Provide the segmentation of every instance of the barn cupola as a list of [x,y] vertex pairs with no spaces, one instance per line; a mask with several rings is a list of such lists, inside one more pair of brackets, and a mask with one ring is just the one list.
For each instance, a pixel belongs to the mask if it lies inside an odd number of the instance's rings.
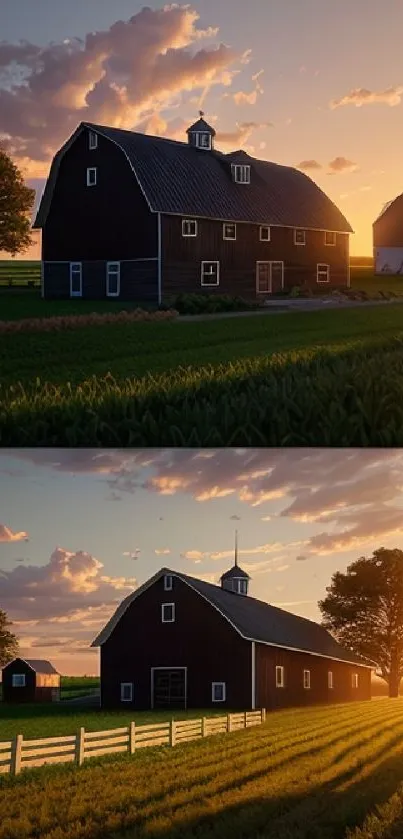
[[247,595],[248,593],[249,575],[238,566],[238,548],[237,531],[235,537],[235,564],[226,572],[221,577],[221,589],[242,595]]
[[199,111],[200,119],[187,129],[188,141],[189,145],[197,148],[211,151],[214,147],[214,138],[216,134],[215,130],[203,119],[204,115],[203,111]]

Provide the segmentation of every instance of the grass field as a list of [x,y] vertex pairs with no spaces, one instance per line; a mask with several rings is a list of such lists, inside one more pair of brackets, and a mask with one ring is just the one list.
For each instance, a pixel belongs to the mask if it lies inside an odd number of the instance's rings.
[[[61,700],[67,699],[71,699],[92,694],[98,691],[100,687],[100,681],[99,677],[75,676],[61,676]],[[2,699],[2,685],[0,682],[0,702]],[[0,720],[1,718],[1,705],[0,707]]]
[[0,362],[1,378],[0,445],[305,445],[403,445],[403,400],[400,388],[403,371],[403,311],[400,303],[386,307],[268,315],[219,321],[111,325],[53,333],[0,334]]
[[0,839],[144,839],[308,839],[401,839],[403,829],[403,700],[380,700],[375,702],[270,712],[265,725],[230,734],[216,736],[174,748],[148,749],[132,756],[97,758],[77,769],[73,766],[41,768],[15,778],[3,776],[0,782]]

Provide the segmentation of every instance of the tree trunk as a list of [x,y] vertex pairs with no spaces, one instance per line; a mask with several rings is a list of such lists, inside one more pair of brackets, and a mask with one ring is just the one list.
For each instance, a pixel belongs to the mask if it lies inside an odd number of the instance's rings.
[[398,668],[392,665],[391,670],[389,676],[389,684],[388,682],[389,690],[389,698],[397,698],[399,695],[399,689],[401,678],[398,671]]

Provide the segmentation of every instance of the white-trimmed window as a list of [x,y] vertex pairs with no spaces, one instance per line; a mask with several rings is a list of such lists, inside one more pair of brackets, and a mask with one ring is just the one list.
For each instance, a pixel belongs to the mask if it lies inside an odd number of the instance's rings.
[[88,168],[87,169],[87,186],[95,186],[97,183],[97,168],[95,167],[90,167]]
[[71,262],[70,265],[70,297],[82,297],[82,262]]
[[354,689],[358,688],[358,673],[353,673],[352,676],[352,686]]
[[303,683],[304,689],[310,689],[311,685],[310,676],[310,670],[304,670],[303,673]]
[[247,594],[247,580],[243,579],[235,579],[234,582],[235,591],[240,594]]
[[133,702],[133,683],[120,683],[120,698],[122,702]]
[[296,245],[305,246],[306,244],[306,231],[301,229],[294,229],[294,244]]
[[245,184],[250,184],[250,173],[251,167],[248,165],[232,164],[232,169],[233,179],[236,183]]
[[330,266],[327,264],[317,264],[317,283],[328,283],[330,280]]
[[328,671],[328,689],[333,689],[334,687],[333,673],[332,671]]
[[222,682],[212,682],[212,702],[222,702],[226,701],[226,683]]
[[223,226],[223,239],[226,240],[236,240],[236,224],[232,223],[224,223]]
[[120,294],[120,262],[107,262],[106,287],[106,295],[109,297],[118,297]]
[[195,134],[196,140],[196,147],[210,150],[211,146],[212,138],[210,134],[203,132],[198,132]]
[[276,686],[277,688],[281,688],[285,686],[285,678],[284,667],[282,666],[276,666],[275,670]]
[[265,242],[270,242],[271,238],[271,231],[269,226],[260,226],[259,237],[260,241]]
[[182,237],[197,237],[198,231],[198,225],[196,220],[182,219]]
[[326,231],[325,234],[325,245],[328,246],[336,246],[336,233],[332,231]]
[[203,261],[201,267],[201,286],[219,286],[220,261],[211,262]]
[[12,674],[12,687],[25,687],[26,685],[26,678],[25,674]]
[[162,622],[166,623],[175,622],[175,603],[164,603],[161,608],[161,612]]
[[164,578],[164,590],[168,591],[173,589],[173,579],[172,575],[165,575]]
[[94,150],[97,148],[98,144],[98,135],[94,132],[90,131],[89,134],[89,148],[90,150]]

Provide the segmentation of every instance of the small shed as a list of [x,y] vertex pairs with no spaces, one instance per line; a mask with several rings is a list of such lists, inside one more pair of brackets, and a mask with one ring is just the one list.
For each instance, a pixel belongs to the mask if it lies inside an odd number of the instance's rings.
[[32,702],[52,702],[60,700],[60,675],[49,661],[28,659],[17,657],[2,668],[2,683],[3,701],[9,703]]

